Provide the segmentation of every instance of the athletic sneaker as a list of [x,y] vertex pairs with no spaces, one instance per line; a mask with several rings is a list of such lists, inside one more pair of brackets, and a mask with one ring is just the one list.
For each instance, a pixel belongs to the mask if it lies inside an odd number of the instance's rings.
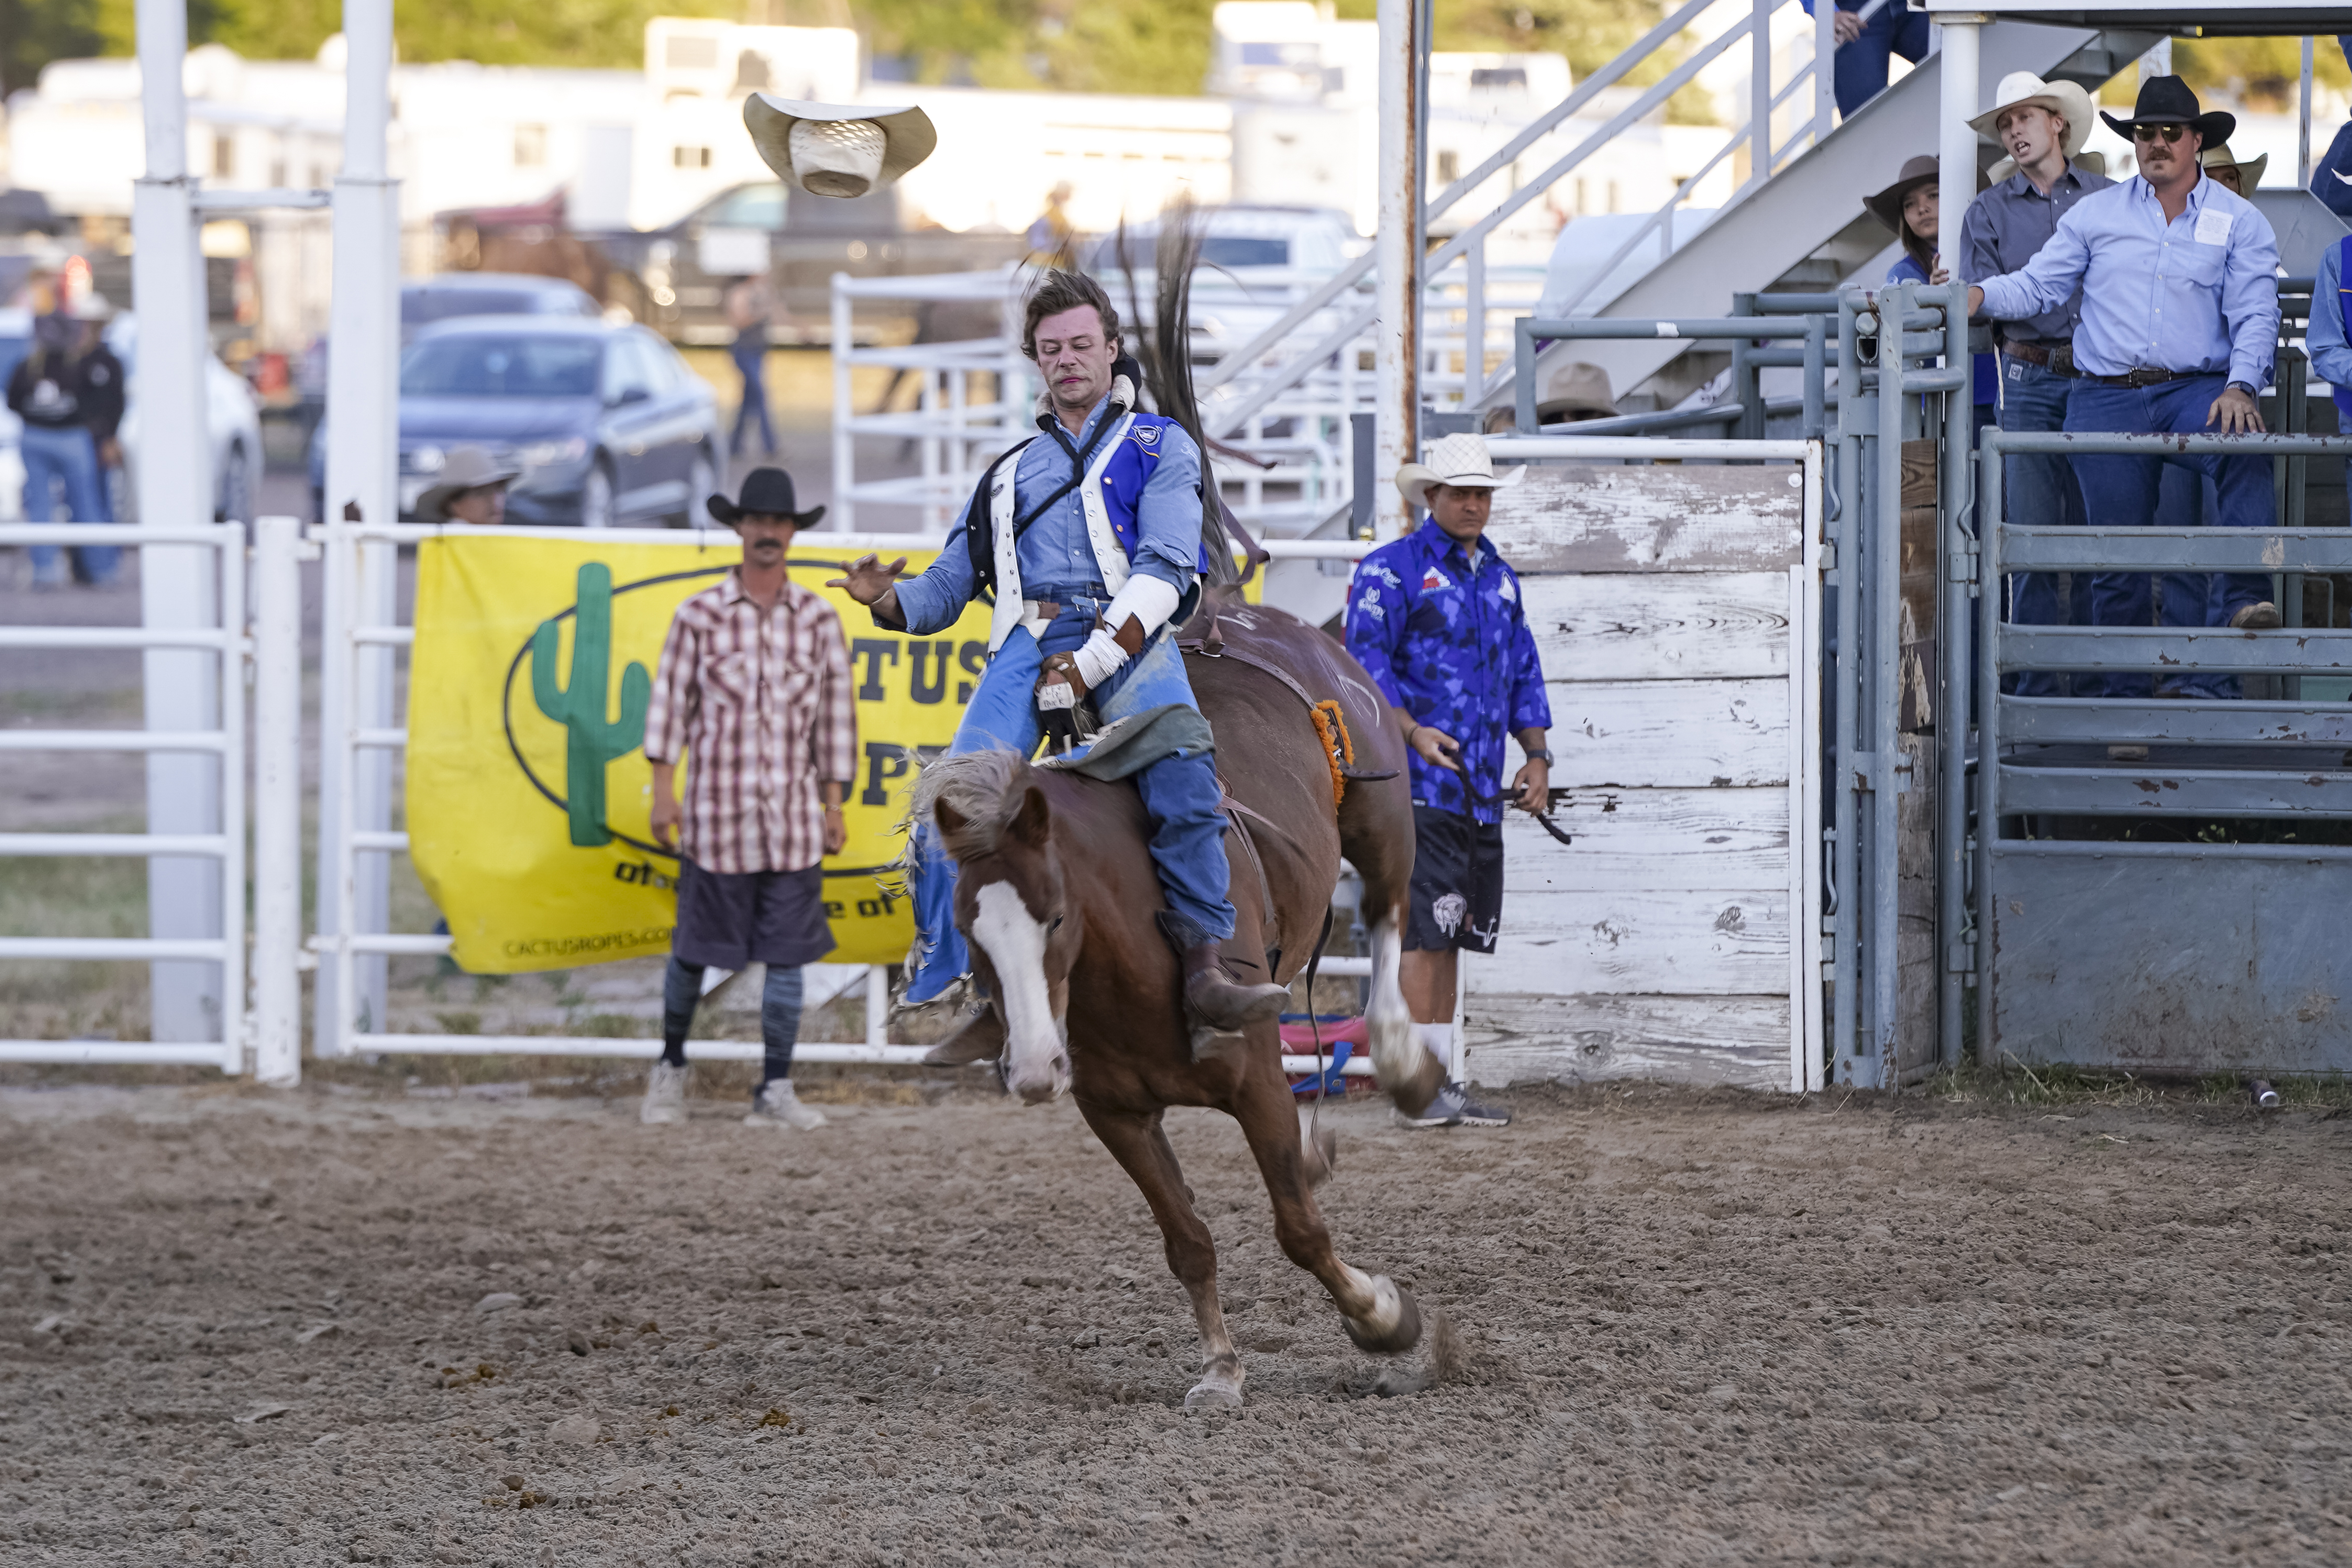
[[756,1097],[753,1110],[743,1120],[746,1126],[790,1127],[804,1131],[814,1130],[825,1124],[825,1119],[818,1110],[799,1101],[789,1079],[775,1079],[763,1085]]
[[684,1121],[687,1118],[684,1098],[688,1071],[686,1066],[673,1066],[657,1060],[650,1070],[640,1111],[640,1121],[646,1124],[666,1124]]
[[1446,1083],[1417,1116],[1406,1116],[1401,1111],[1394,1113],[1399,1123],[1409,1128],[1424,1129],[1458,1126],[1499,1127],[1510,1125],[1513,1117],[1507,1110],[1484,1106],[1470,1100],[1461,1084]]

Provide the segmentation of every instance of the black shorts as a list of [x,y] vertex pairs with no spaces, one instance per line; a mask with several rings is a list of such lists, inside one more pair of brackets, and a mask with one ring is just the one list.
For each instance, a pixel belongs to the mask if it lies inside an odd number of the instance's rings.
[[1410,911],[1402,946],[1409,950],[1460,949],[1490,953],[1495,949],[1504,888],[1503,833],[1500,824],[1481,825],[1469,816],[1415,805],[1416,858],[1411,886]]
[[822,866],[787,872],[714,873],[682,860],[672,953],[686,963],[740,971],[754,961],[774,966],[794,966],[820,960],[836,945],[824,910]]

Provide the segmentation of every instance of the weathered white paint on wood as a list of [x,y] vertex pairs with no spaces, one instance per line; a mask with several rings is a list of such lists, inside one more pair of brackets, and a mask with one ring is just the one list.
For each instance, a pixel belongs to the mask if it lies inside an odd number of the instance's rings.
[[1787,784],[1789,773],[1790,682],[1780,679],[1546,682],[1552,716],[1553,784],[1562,787],[1746,787]]
[[1505,815],[1507,926],[1517,893],[1545,889],[1565,891],[1781,886],[1788,879],[1790,808],[1786,788],[1750,789],[1643,789],[1565,791],[1551,808],[1554,818],[1575,840],[1562,847],[1522,812]]
[[1507,900],[1496,954],[1478,967],[1481,992],[1617,993],[1703,995],[1786,994],[1789,984],[1790,927],[1785,870],[1780,886],[1753,889],[1513,889]]
[[1634,1079],[1786,1090],[1789,1078],[1790,1004],[1786,995],[1707,996],[1541,994],[1481,991],[1465,1029],[1472,1074],[1480,1084]]
[[1790,584],[1784,573],[1682,574],[1634,576],[1606,574],[1533,577],[1523,580],[1527,617],[1548,676],[1565,680],[1786,677],[1790,645]]
[[1568,573],[1710,573],[1781,571],[1801,560],[1803,494],[1800,472],[1785,467],[1569,467],[1528,469],[1523,481],[1496,490],[1487,533],[1506,560],[1523,575]]

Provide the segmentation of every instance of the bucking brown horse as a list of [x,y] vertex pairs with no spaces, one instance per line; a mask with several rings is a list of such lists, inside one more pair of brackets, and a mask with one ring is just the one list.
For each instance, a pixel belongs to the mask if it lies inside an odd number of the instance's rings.
[[[1204,1373],[1186,1405],[1238,1405],[1244,1374],[1218,1302],[1213,1247],[1162,1127],[1169,1106],[1212,1106],[1239,1121],[1270,1194],[1283,1251],[1324,1284],[1355,1343],[1370,1352],[1402,1353],[1420,1340],[1420,1311],[1408,1291],[1340,1261],[1311,1191],[1321,1152],[1304,1144],[1275,1020],[1251,1025],[1241,1037],[1194,1034],[1184,1013],[1177,959],[1153,920],[1164,904],[1148,845],[1151,827],[1135,787],[1037,766],[1000,750],[940,759],[927,765],[915,797],[960,868],[954,916],[1004,1026],[1003,1073],[1009,1089],[1035,1103],[1070,1090],[1094,1132],[1140,1188],[1164,1236],[1167,1259],[1191,1296],[1202,1340]],[[1218,770],[1231,802],[1226,842],[1237,928],[1228,952],[1269,960],[1276,980],[1287,984],[1318,946],[1343,854],[1360,872],[1375,953],[1368,1020],[1372,1059],[1382,1084],[1404,1109],[1417,1111],[1438,1088],[1439,1065],[1416,1041],[1396,973],[1415,841],[1402,744],[1370,679],[1338,643],[1288,615],[1225,599],[1199,616],[1180,637],[1198,704],[1213,727]],[[1355,752],[1352,768],[1326,746],[1343,729]],[[1342,723],[1316,721],[1315,701],[1337,702]]]

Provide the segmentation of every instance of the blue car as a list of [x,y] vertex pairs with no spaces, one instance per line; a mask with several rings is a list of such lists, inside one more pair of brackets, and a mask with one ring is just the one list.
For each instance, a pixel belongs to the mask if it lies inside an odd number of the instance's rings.
[[[478,445],[520,472],[508,492],[507,517],[509,523],[599,527],[665,522],[673,527],[707,524],[706,502],[724,472],[719,419],[714,394],[664,340],[640,326],[541,315],[464,316],[421,327],[404,350],[400,365],[398,500],[401,520],[412,521],[419,495],[436,481],[451,447]],[[314,482],[323,488],[323,438],[314,447]]]

